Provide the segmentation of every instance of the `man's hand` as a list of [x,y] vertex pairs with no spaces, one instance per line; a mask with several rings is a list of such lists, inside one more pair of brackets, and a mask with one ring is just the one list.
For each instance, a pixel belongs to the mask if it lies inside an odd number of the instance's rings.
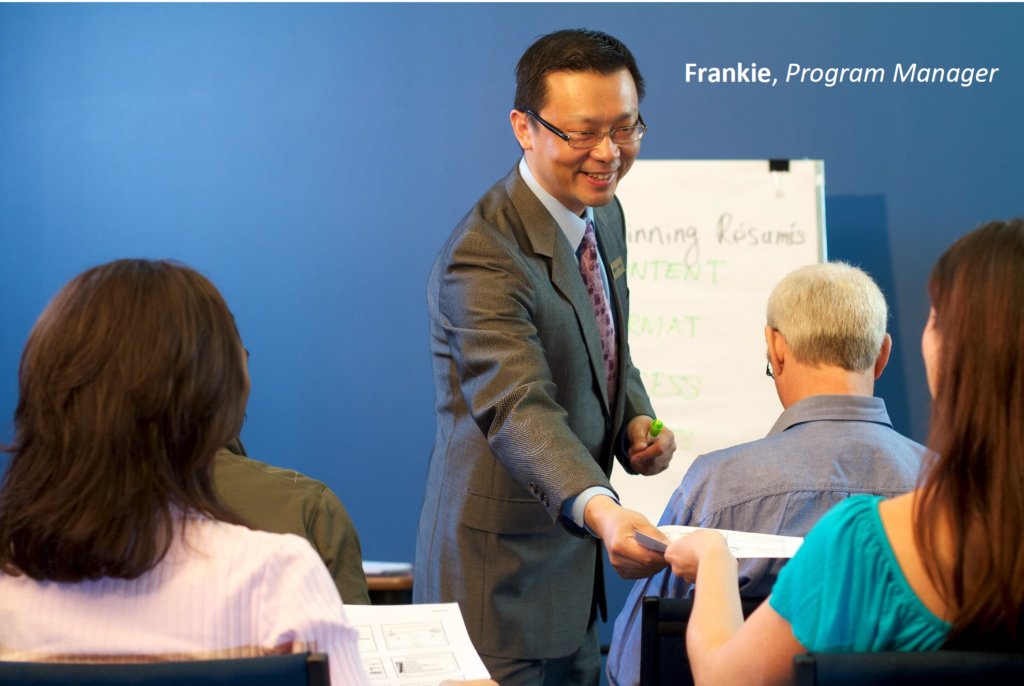
[[584,516],[587,526],[601,538],[608,552],[610,562],[620,576],[625,579],[641,578],[653,575],[667,565],[661,553],[650,550],[636,542],[634,529],[661,540],[666,538],[641,514],[623,507],[606,495],[599,495],[592,498],[587,504]]
[[653,418],[643,415],[639,415],[631,420],[627,427],[627,439],[629,443],[629,458],[632,469],[641,475],[652,475],[660,473],[666,469],[676,449],[676,445],[673,432],[665,426],[655,441],[649,444],[648,431]]

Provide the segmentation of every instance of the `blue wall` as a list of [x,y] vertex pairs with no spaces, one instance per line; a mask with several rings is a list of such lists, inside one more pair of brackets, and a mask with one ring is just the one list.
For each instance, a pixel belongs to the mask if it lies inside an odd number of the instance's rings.
[[[894,360],[881,386],[899,429],[923,439],[929,411],[917,343],[927,309],[924,282],[934,258],[957,236],[985,219],[1022,214],[1020,163],[1024,156],[1024,55],[1018,39],[1024,13],[1021,5],[698,5],[528,5],[1,5],[0,24],[0,441],[10,441],[19,353],[36,316],[62,284],[87,266],[121,256],[176,257],[202,270],[218,284],[232,306],[250,352],[253,390],[243,437],[251,454],[322,478],[341,495],[358,525],[367,558],[410,560],[433,427],[424,288],[430,264],[444,237],[485,188],[514,164],[518,150],[508,124],[515,60],[536,36],[558,28],[583,25],[611,31],[632,47],[647,78],[645,158],[823,158],[826,162],[828,239],[831,256],[860,262],[880,279],[893,307]],[[683,83],[685,62],[724,66],[742,61],[784,70],[786,64],[892,67],[895,62],[1001,68],[994,82],[968,88],[939,84],[718,85]]]

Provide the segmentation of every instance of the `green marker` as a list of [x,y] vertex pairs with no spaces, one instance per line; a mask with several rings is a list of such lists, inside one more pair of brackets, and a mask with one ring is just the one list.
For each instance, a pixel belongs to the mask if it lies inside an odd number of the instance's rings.
[[660,434],[664,427],[664,424],[661,420],[655,419],[650,425],[647,437],[648,440],[648,444],[654,443]]

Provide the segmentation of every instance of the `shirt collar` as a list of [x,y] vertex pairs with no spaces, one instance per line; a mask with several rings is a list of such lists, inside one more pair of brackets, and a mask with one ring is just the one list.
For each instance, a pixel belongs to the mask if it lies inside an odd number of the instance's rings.
[[585,233],[587,219],[593,221],[593,211],[592,207],[586,207],[583,218],[575,214],[542,187],[532,173],[524,156],[519,163],[519,171],[525,182],[530,189],[555,220],[574,252],[577,251]]
[[843,395],[815,395],[802,399],[785,410],[779,417],[768,435],[773,436],[801,423],[824,420],[839,421],[858,421],[871,422],[892,427],[883,399],[871,396]]

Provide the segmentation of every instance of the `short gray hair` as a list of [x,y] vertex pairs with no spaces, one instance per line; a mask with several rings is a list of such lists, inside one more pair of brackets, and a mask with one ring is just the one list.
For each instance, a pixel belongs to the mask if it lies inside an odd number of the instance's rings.
[[888,314],[885,298],[872,278],[862,270],[843,262],[830,262],[798,268],[783,278],[770,295],[767,308],[767,325],[782,333],[796,359],[804,364],[822,364],[840,367],[850,371],[863,371],[875,363],[884,339]]

